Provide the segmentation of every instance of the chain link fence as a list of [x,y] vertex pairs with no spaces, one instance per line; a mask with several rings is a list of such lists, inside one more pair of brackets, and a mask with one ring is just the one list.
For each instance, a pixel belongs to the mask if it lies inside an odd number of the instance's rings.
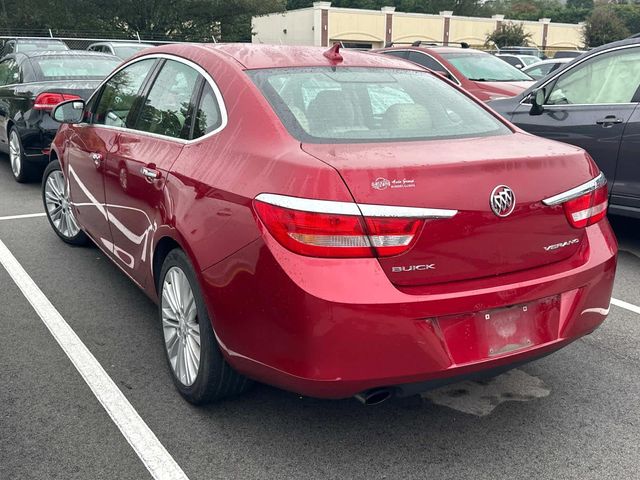
[[214,36],[208,38],[194,39],[190,39],[153,33],[148,33],[113,31],[114,32],[104,31],[99,32],[91,31],[82,31],[40,30],[12,28],[11,31],[0,29],[0,47],[3,47],[6,42],[11,39],[24,38],[40,39],[45,40],[49,38],[63,41],[71,50],[84,50],[93,43],[102,42],[145,43],[156,45],[175,43],[199,42],[206,43],[216,43],[219,39]]

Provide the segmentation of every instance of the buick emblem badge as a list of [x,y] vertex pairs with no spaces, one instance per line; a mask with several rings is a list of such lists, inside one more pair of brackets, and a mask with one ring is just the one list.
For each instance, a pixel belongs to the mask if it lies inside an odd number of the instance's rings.
[[507,185],[500,185],[494,188],[490,196],[490,207],[495,215],[502,218],[508,216],[513,212],[516,203],[515,194]]

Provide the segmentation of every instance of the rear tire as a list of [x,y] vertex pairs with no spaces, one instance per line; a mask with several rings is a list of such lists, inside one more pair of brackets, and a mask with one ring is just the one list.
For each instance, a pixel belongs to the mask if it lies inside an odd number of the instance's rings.
[[9,134],[9,155],[12,173],[15,180],[20,183],[26,183],[32,178],[35,172],[35,168],[27,162],[19,133],[16,127],[11,127]]
[[76,245],[87,245],[90,241],[86,234],[80,229],[70,204],[68,189],[67,183],[58,160],[53,160],[46,168],[43,175],[42,186],[42,197],[45,211],[48,220],[55,233],[64,241],[69,244]]
[[159,314],[162,327],[161,331],[168,365],[176,388],[185,399],[194,405],[202,405],[242,393],[250,387],[253,382],[234,370],[223,357],[214,333],[194,269],[184,252],[179,249],[173,249],[164,260],[159,279]]

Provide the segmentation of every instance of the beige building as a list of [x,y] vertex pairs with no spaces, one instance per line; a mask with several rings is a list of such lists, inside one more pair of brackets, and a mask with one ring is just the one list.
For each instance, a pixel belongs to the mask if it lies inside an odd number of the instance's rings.
[[[252,18],[253,43],[328,46],[340,41],[347,47],[375,48],[384,46],[388,42],[412,43],[419,40],[437,42],[465,42],[477,47],[484,45],[486,36],[504,21],[510,21],[499,15],[489,18],[454,16],[453,12],[445,11],[435,15],[396,12],[394,7],[384,7],[380,10],[366,10],[331,7],[331,2],[314,2],[313,7],[270,14]],[[583,25],[577,24],[553,23],[550,18],[537,21],[513,21],[523,24],[526,31],[532,34],[530,43],[543,50],[576,49],[582,46]]]

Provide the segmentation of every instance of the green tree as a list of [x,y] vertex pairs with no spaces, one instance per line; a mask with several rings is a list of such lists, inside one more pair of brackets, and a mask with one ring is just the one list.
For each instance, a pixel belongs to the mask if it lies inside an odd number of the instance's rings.
[[623,22],[613,9],[604,6],[596,8],[588,18],[585,25],[584,32],[584,41],[586,47],[596,47],[604,44],[623,39],[629,36],[629,31]]
[[488,48],[494,45],[500,48],[507,46],[527,46],[531,37],[531,33],[525,32],[523,24],[511,22],[503,22],[495,31],[487,35],[485,44]]
[[74,32],[80,36],[113,36],[115,32],[135,39],[136,32],[147,39],[210,41],[215,34],[217,40],[232,41],[251,41],[251,16],[285,10],[286,0],[113,0],[106,2],[102,0],[5,0],[0,6],[1,26],[5,28],[4,33],[10,35],[48,33],[48,29],[58,32]]
[[567,0],[566,5],[568,8],[585,9],[592,10],[594,7],[594,1],[592,0]]

